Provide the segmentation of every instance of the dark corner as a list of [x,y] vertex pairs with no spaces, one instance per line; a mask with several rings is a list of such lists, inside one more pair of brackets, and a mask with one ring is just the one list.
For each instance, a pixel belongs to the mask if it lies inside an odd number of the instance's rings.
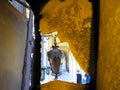
[[89,72],[91,77],[91,81],[88,86],[89,90],[96,90],[96,85],[97,71],[97,66],[98,54],[99,40],[99,14],[100,0],[88,0],[92,3],[93,7],[92,5],[93,13],[92,20],[91,31],[90,46],[90,56],[89,65],[88,72]]

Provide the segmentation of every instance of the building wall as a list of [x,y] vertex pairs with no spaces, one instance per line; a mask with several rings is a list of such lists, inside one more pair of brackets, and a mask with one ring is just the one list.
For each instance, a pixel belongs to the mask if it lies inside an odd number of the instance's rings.
[[1,0],[0,5],[0,90],[21,90],[22,76],[22,72],[24,60],[25,49],[26,43],[27,27],[27,23],[25,19],[16,9],[12,7],[13,6],[6,1],[8,0]]
[[[18,11],[24,15],[26,14],[26,11],[24,6],[19,3],[15,0],[10,0],[12,1],[8,0]],[[19,0],[21,1],[25,3],[25,0]]]
[[[58,33],[58,38],[59,38],[61,42],[68,42],[70,47],[71,52],[72,52],[74,57],[81,67],[86,73],[88,73],[90,54],[89,55],[90,50],[90,39],[91,27],[92,9],[92,3],[87,0],[50,0],[44,7],[41,12],[41,13],[43,16],[43,17],[40,21],[40,29],[43,34],[49,34],[49,33],[57,31]],[[47,90],[58,89],[59,87],[59,90],[81,90],[85,88],[80,86],[82,85],[75,85],[74,87],[74,84],[62,82],[56,82],[56,81],[53,83],[49,83],[41,86],[42,88],[42,90]],[[59,84],[62,86],[57,86]],[[68,87],[65,86],[68,85]]]
[[97,66],[98,64],[97,71],[97,90],[120,90],[120,76],[119,78],[120,70],[120,1],[118,0],[100,0],[100,32],[99,30],[100,35],[99,40],[100,40],[99,45],[99,56]]
[[78,1],[72,0],[62,0],[64,1],[58,0],[51,0],[45,5],[41,12],[43,16],[43,17],[40,21],[40,30],[41,30],[43,34],[48,33],[50,33],[56,31],[58,32],[58,38],[60,38],[60,41],[63,42],[68,42],[71,50],[75,58],[79,64],[83,69],[84,71],[88,73],[89,64],[90,54],[89,55],[90,49],[90,39],[91,27],[92,9],[92,3],[87,0],[76,0]]
[[69,83],[57,80],[55,81],[53,81],[49,83],[41,85],[41,90],[84,90],[85,86],[86,85],[78,85],[73,83]]

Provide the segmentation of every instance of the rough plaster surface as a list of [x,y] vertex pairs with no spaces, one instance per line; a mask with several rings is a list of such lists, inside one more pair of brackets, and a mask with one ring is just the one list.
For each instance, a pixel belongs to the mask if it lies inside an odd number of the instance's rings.
[[99,55],[97,73],[97,90],[120,90],[120,76],[119,78],[120,70],[120,1],[118,0],[101,0],[100,5],[100,36],[99,51]]
[[62,42],[68,42],[71,50],[75,58],[79,64],[83,69],[84,71],[88,73],[89,61],[90,55],[89,57],[90,47],[90,41],[91,23],[92,11],[92,7],[91,3],[87,0],[65,0],[61,2],[61,0],[50,0],[45,6],[42,11],[41,14],[42,12],[43,17],[40,21],[40,29],[42,32],[43,33],[50,33],[56,31],[58,32],[58,36]]
[[19,12],[8,3],[7,0],[1,0],[0,5],[0,90],[21,90],[22,73],[24,58],[25,50],[26,40],[27,28],[27,24],[24,19]]
[[41,90],[84,90],[85,86],[86,85],[82,85],[78,84],[80,85],[77,84],[65,82],[57,80],[58,81],[53,81],[46,84],[41,85]]
[[[92,4],[87,0],[65,0],[61,2],[61,0],[50,0],[44,7],[41,12],[43,16],[43,17],[40,21],[40,28],[41,32],[45,34],[46,33],[50,33],[56,31],[58,32],[58,38],[59,38],[61,42],[68,42],[70,47],[70,49],[74,56],[76,60],[86,73],[88,73],[89,64],[90,54],[89,56],[90,48],[90,38],[91,26],[92,8]],[[70,84],[66,82],[58,82],[54,81],[56,82],[51,82],[44,85],[42,85],[42,90],[57,90],[59,87],[59,90],[82,90],[85,88],[80,86],[82,85],[77,84],[79,85]]]

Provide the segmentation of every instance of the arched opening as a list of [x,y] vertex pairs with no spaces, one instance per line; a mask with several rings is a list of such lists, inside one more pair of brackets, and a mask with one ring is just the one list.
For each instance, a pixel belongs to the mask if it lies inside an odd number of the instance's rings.
[[[61,42],[57,36],[55,37],[53,36],[57,35],[57,32],[52,32],[54,33],[46,34],[41,34],[42,39],[41,42],[41,78],[40,83],[43,84],[51,81],[58,80],[74,83],[85,84],[90,82],[90,76],[86,74],[83,70],[79,65],[75,59],[71,51],[70,52],[69,44],[66,42]],[[54,72],[53,72],[51,63],[54,63],[55,61],[53,62],[49,60],[51,60],[48,55],[49,52],[50,54],[51,52],[51,57],[54,57],[57,52],[57,50],[55,54],[54,51],[52,54],[51,51],[52,53],[53,48],[52,47],[55,42],[54,39],[56,39],[56,43],[58,47],[59,51],[60,49],[62,53],[62,55],[60,59],[60,64],[58,72],[58,76],[56,79],[55,74]],[[55,68],[57,68],[58,65],[54,67]]]

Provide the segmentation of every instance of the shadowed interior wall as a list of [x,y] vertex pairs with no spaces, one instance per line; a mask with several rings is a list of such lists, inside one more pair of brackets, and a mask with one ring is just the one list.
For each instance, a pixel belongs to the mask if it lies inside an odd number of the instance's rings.
[[120,90],[120,75],[119,77],[120,71],[120,1],[118,0],[100,0],[100,33],[99,31],[100,35],[99,40],[100,40],[99,45],[99,57],[97,65],[98,65],[97,70],[97,90]]
[[0,3],[0,90],[21,90],[22,74],[23,65],[24,61],[25,48],[26,44],[27,28],[27,23],[24,17],[14,8],[9,4],[7,0],[1,0]]

